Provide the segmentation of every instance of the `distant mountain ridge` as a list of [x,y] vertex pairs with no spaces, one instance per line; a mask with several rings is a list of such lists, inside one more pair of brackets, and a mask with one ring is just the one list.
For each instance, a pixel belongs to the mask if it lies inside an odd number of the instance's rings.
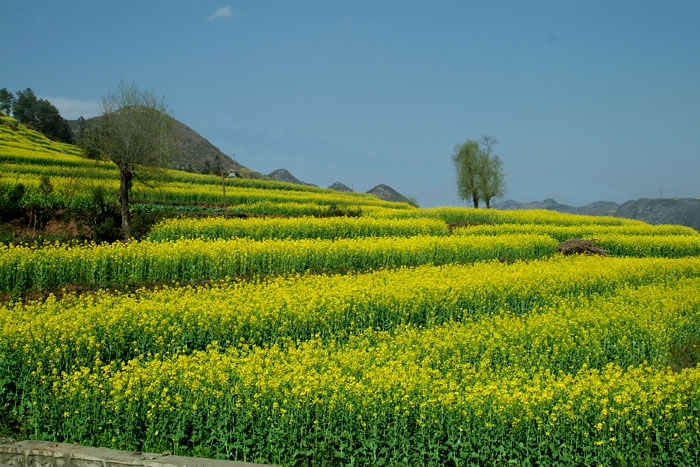
[[614,215],[619,206],[617,203],[606,201],[598,201],[582,207],[573,207],[565,204],[561,204],[550,198],[548,198],[543,201],[538,201],[522,203],[512,200],[507,200],[502,202],[494,203],[493,206],[496,209],[509,210],[517,210],[540,209],[551,210],[566,213],[587,215],[610,216]]
[[654,225],[665,224],[673,224],[689,226],[700,232],[700,199],[694,198],[679,198],[675,199],[663,198],[652,199],[648,198],[627,201],[621,205],[610,201],[598,201],[582,207],[574,207],[559,203],[549,198],[539,202],[522,203],[512,200],[508,200],[493,204],[494,209],[513,210],[544,209],[573,214],[601,216],[612,216],[640,220]]
[[[411,200],[410,200],[386,184],[380,184],[367,191],[367,193],[374,195],[383,200],[394,202],[402,202],[411,204]],[[271,179],[284,182],[306,185],[311,186],[317,186],[312,184],[304,182],[298,179],[287,170],[285,169],[278,169],[266,175]],[[346,185],[340,182],[334,182],[329,188],[337,191],[346,192],[353,192],[353,190]]]

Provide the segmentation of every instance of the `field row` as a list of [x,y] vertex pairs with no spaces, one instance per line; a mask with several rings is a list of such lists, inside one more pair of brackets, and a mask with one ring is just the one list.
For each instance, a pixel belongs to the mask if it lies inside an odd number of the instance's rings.
[[[283,218],[227,219],[221,217],[202,219],[167,219],[152,228],[148,239],[155,241],[202,238],[210,239],[250,238],[259,240],[272,238],[285,239],[320,238],[331,239],[376,236],[449,235],[448,224],[441,220],[433,218],[387,218],[383,219],[365,216],[360,218]],[[646,224],[614,225],[601,225],[591,224],[576,226],[561,226],[545,224],[495,224],[455,228],[451,231],[455,235],[479,235],[532,234],[547,235],[560,242],[572,238],[589,238],[608,237],[613,235],[670,236],[676,235],[696,237],[693,241],[697,241],[700,234],[692,228],[676,225],[653,226]]]
[[165,220],[152,228],[147,239],[151,241],[168,241],[199,238],[208,240],[219,239],[248,238],[257,240],[270,239],[330,239],[364,237],[429,235],[436,236],[447,236],[449,227],[439,219],[379,219],[367,217],[339,217],[319,218],[307,217],[285,218],[268,218],[226,219],[221,216],[203,219],[179,218]]
[[381,218],[437,218],[449,223],[518,224],[545,224],[565,226],[573,226],[593,224],[600,225],[647,225],[643,222],[629,219],[606,216],[588,216],[563,213],[547,210],[529,210],[507,211],[500,210],[454,207],[436,207],[419,209],[403,210],[375,209],[370,216]]
[[216,280],[238,276],[250,277],[259,275],[359,271],[387,267],[470,262],[493,259],[511,260],[540,258],[556,253],[557,242],[547,236],[531,235],[437,237],[433,236],[361,238],[330,240],[306,239],[300,240],[261,240],[239,239],[206,241],[201,239],[182,240],[173,242],[140,242],[97,245],[27,247],[23,246],[0,246],[0,290],[18,292],[43,289],[69,284],[93,287],[118,286],[156,282]]
[[666,236],[676,235],[691,236],[696,236],[700,235],[695,229],[680,225],[652,225],[641,224],[607,225],[586,224],[578,225],[525,224],[505,224],[489,225],[485,224],[465,227],[459,227],[453,230],[454,235],[493,235],[527,233],[533,233],[547,235],[561,242],[573,238],[582,238],[591,239],[611,235],[633,235]]
[[[253,277],[258,275],[362,271],[376,268],[471,262],[498,259],[502,261],[542,258],[556,253],[558,242],[547,235],[527,234],[492,235],[383,237],[341,238],[337,240],[313,239],[284,240],[274,239],[257,240],[242,238],[208,240],[200,238],[158,242],[147,241],[106,245],[0,246],[0,290],[19,292],[37,290],[70,284],[91,287],[136,285],[157,282],[220,280],[229,277]],[[700,256],[700,236],[609,235],[596,242],[615,256],[644,257],[669,257]]]

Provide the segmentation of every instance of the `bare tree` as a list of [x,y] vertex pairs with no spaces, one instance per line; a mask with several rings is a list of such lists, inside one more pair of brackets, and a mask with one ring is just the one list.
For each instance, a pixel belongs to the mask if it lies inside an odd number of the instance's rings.
[[135,83],[127,84],[122,80],[114,93],[104,96],[101,100],[103,115],[97,119],[96,126],[91,136],[91,145],[101,157],[108,159],[115,163],[119,171],[120,177],[119,198],[124,236],[127,240],[132,237],[130,220],[129,203],[130,192],[134,179],[144,181],[140,173],[144,168],[164,166],[171,151],[169,144],[176,139],[172,137],[172,122],[164,98],[158,98],[152,91],[140,90]]

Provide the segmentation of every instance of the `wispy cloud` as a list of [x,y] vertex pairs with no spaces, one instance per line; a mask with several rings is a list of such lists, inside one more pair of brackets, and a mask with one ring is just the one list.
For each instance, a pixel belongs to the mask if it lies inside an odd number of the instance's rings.
[[230,6],[222,6],[217,9],[213,14],[208,17],[208,21],[212,21],[218,18],[227,19],[225,18],[239,17],[246,16],[242,13],[233,12]]

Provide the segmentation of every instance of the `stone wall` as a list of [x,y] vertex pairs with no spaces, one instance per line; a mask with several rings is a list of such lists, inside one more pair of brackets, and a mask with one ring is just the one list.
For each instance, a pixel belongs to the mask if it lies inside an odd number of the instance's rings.
[[158,467],[245,467],[262,466],[262,464],[256,464],[219,460],[177,456],[173,456],[168,453],[159,454],[121,451],[103,448],[98,448],[42,441],[25,441],[15,442],[0,439],[0,466],[15,467],[123,467],[137,466]]

